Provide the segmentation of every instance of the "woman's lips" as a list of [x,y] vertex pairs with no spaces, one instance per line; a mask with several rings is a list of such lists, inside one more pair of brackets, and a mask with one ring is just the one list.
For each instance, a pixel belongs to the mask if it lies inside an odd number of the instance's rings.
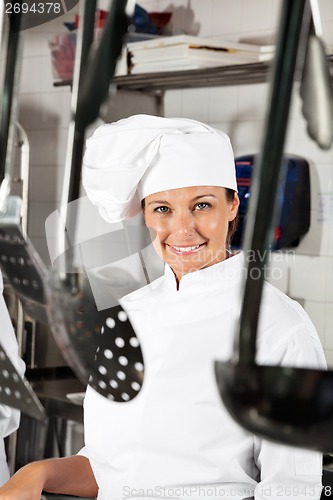
[[181,246],[166,244],[172,252],[173,252],[179,255],[187,255],[195,253],[201,249],[203,245],[207,244],[205,242],[200,244],[188,246]]

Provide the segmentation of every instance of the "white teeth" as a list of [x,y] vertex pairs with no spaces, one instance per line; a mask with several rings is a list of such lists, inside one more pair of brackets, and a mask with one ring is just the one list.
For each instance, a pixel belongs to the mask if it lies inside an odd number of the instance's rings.
[[179,247],[173,246],[173,248],[177,251],[181,252],[185,252],[192,251],[198,248],[199,248],[200,245],[194,245],[196,246],[183,247]]

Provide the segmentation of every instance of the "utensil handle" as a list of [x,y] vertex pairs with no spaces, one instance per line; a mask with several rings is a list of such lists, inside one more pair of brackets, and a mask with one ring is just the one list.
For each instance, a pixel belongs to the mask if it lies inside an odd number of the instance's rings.
[[[117,60],[121,53],[123,38],[127,31],[129,22],[126,10],[127,0],[113,0],[112,4],[102,36],[96,51],[92,51],[92,37],[95,21],[96,0],[86,0],[82,10],[82,16],[83,20],[79,26],[79,33],[73,84],[72,105],[72,121],[69,128],[62,202],[62,215],[66,227],[75,227],[77,215],[75,210],[67,210],[68,204],[80,197],[82,162],[85,140],[85,133],[87,126],[94,122],[99,116],[100,107],[108,96],[110,84],[115,71]],[[72,264],[74,259],[72,254],[71,245],[66,243],[66,231],[58,237],[58,255],[65,254],[65,249],[69,247],[63,262],[64,269],[74,271]]]
[[19,84],[20,67],[21,57],[21,38],[22,16],[21,9],[16,13],[10,14],[9,21],[9,30],[7,42],[7,47],[5,71],[2,89],[1,115],[0,122],[0,181],[1,185],[0,192],[0,213],[5,211],[6,204],[10,189],[10,185],[12,161],[12,156],[15,132],[15,125],[17,109],[17,95]]
[[[243,292],[243,301],[239,324],[239,331],[236,340],[234,359],[241,364],[250,366],[255,364],[257,329],[267,256],[270,246],[275,207],[275,199],[280,177],[280,172],[292,90],[305,4],[306,0],[284,0],[282,9],[276,53],[273,66],[269,107],[264,126],[264,135],[261,148],[261,152],[255,166],[250,198],[248,218],[245,233],[244,249],[245,257],[250,249],[252,258],[247,262],[247,277]],[[250,279],[254,276],[259,279]]]
[[[64,205],[79,198],[83,154],[86,128],[98,118],[101,106],[107,98],[111,81],[115,71],[117,60],[121,53],[124,35],[126,34],[128,26],[128,17],[126,13],[126,0],[113,0],[111,9],[97,49],[92,51],[92,41],[90,33],[94,24],[94,17],[91,11],[95,11],[96,1],[88,0],[85,6],[83,28],[81,32],[82,39],[78,41],[78,45],[76,57],[77,61],[75,66],[72,96],[72,122],[70,126],[66,160],[65,176],[62,205]],[[88,36],[91,41],[86,41]]]

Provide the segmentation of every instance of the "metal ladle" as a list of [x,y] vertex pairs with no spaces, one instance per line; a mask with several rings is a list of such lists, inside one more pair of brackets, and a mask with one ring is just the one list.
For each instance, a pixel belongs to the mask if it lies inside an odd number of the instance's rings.
[[[10,14],[6,49],[5,72],[2,85],[2,95],[0,131],[0,179],[1,183],[0,194],[0,211],[1,215],[0,230],[0,264],[5,270],[17,261],[11,251],[12,247],[11,243],[15,240],[17,248],[21,248],[21,232],[16,233],[16,220],[20,218],[22,201],[9,196],[12,164],[12,154],[15,132],[16,101],[15,97],[19,83],[19,67],[17,63],[21,52],[20,37],[20,30],[22,18],[21,13]],[[2,382],[0,390],[0,400],[2,404],[21,409],[25,413],[36,418],[43,418],[45,414],[43,407],[27,380],[19,374],[4,350],[0,344],[0,373]],[[4,230],[1,223],[4,218],[8,221],[8,231]]]
[[[48,319],[53,334],[62,353],[79,378],[85,383],[89,380],[89,384],[104,396],[119,402],[128,401],[137,395],[142,386],[144,369],[142,354],[138,339],[121,305],[102,311],[97,310],[87,277],[76,269],[73,260],[73,248],[68,248],[64,253],[65,271],[48,273],[28,238],[24,238],[20,225],[20,200],[7,194],[4,198],[6,210],[0,221],[0,257],[2,265],[13,288],[33,317]],[[88,71],[87,64],[88,54],[92,41],[96,1],[81,2],[82,7],[74,75],[72,106],[73,116],[68,143],[64,195],[68,203],[78,196],[85,128],[98,117],[100,106],[108,95],[109,87],[122,46],[122,39],[128,27],[128,17],[125,11],[128,3],[121,0],[114,0],[100,43]],[[10,151],[10,137],[2,126],[3,145]],[[11,52],[17,69],[17,53]],[[66,249],[66,233],[60,235]],[[13,399],[11,405],[20,408],[20,403]],[[66,225],[76,223],[65,216]]]
[[[120,305],[98,312],[88,279],[83,269],[76,269],[74,253],[75,249],[68,244],[66,236],[66,228],[76,226],[76,210],[67,211],[68,205],[79,197],[81,169],[86,127],[98,117],[101,105],[108,96],[110,83],[114,73],[117,59],[121,52],[123,39],[128,27],[128,17],[126,13],[126,2],[114,1],[97,51],[91,56],[91,24],[92,12],[95,8],[89,0],[85,6],[86,13],[82,12],[83,24],[87,19],[88,25],[83,27],[81,51],[80,64],[76,64],[73,81],[72,98],[73,119],[70,126],[66,162],[66,169],[63,194],[62,213],[65,224],[65,232],[59,234],[59,242],[63,247],[62,257],[63,265],[59,265],[60,272],[55,270],[50,277],[52,293],[47,302],[47,310],[51,328],[61,348],[65,358],[82,380],[86,380],[89,374],[89,384],[102,395],[119,402],[131,400],[137,395],[142,386],[144,369],[142,353],[138,340],[125,312]],[[86,43],[85,27],[88,31],[90,41]]]
[[[266,261],[258,258],[248,262],[247,278],[243,292],[243,301],[233,359],[226,363],[217,361],[214,366],[220,393],[224,403],[235,420],[249,431],[267,438],[293,445],[325,451],[333,451],[333,372],[327,371],[271,366],[258,366],[255,361],[256,351],[257,329]],[[251,255],[262,256],[268,254],[273,226],[274,201],[280,177],[280,170],[296,61],[302,28],[302,21],[306,13],[306,0],[284,0],[281,17],[277,47],[273,70],[269,110],[266,122],[261,155],[256,166],[244,243],[245,253],[250,247]],[[259,279],[250,279],[253,267],[260,270]]]

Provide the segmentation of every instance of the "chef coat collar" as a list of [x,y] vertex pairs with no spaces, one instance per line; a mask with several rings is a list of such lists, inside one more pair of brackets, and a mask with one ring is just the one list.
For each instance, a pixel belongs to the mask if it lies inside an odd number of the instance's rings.
[[165,272],[164,289],[179,292],[184,292],[188,290],[194,290],[196,285],[205,286],[209,286],[213,288],[217,286],[220,290],[222,286],[229,287],[231,283],[234,284],[244,278],[246,271],[244,254],[241,252],[231,256],[227,259],[210,266],[187,274],[182,277],[179,286],[179,290],[177,290],[177,283],[175,275],[169,264],[165,266]]

